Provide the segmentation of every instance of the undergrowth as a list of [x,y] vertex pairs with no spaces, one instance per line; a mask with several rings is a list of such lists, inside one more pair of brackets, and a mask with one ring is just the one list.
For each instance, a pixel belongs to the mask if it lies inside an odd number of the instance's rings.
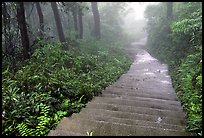
[[186,113],[186,118],[187,122],[186,129],[188,131],[196,134],[202,137],[202,3],[198,2],[198,3],[189,2],[179,3],[174,2],[173,7],[173,19],[166,19],[166,6],[163,2],[158,5],[153,5],[146,9],[146,16],[148,20],[148,39],[147,43],[148,49],[153,56],[164,62],[168,64],[170,68],[169,68],[174,87],[178,96],[182,103],[183,108]]
[[[8,68],[2,72],[2,98],[3,102],[2,109],[2,134],[12,136],[44,136],[48,134],[51,129],[54,129],[62,118],[78,112],[95,96],[99,94],[102,90],[120,77],[129,67],[131,63],[129,58],[116,45],[112,44],[110,45],[102,41],[88,40],[83,40],[70,46],[67,51],[63,50],[62,44],[58,43],[52,44],[42,41],[35,45],[37,47],[32,55],[31,59],[27,60],[17,72],[13,75],[10,71],[10,66],[5,67]],[[68,44],[64,44],[63,46],[68,46]]]

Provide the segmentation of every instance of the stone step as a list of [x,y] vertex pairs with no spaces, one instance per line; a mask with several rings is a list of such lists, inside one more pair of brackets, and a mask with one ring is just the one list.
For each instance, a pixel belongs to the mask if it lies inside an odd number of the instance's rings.
[[163,102],[162,104],[158,102],[150,101],[152,102],[146,101],[140,101],[130,100],[118,99],[114,98],[102,97],[95,97],[95,99],[94,97],[92,101],[93,105],[95,103],[105,103],[110,104],[125,105],[139,107],[144,107],[153,108],[166,110],[177,111],[182,111],[182,107],[181,106],[171,105],[168,104]]
[[182,136],[185,135],[185,136],[190,134],[183,131],[179,131],[166,129],[150,127],[139,126],[135,125],[131,125],[116,123],[112,123],[104,121],[99,121],[81,118],[76,119],[78,120],[69,120],[71,119],[65,120],[60,122],[59,126],[55,131],[71,132],[75,132],[86,135],[87,132],[93,132],[93,136],[129,136],[161,136],[159,135],[169,136],[167,135],[174,136],[178,135]]
[[[149,84],[145,83],[145,82],[138,84],[138,82],[125,82],[129,84],[127,84],[119,82],[116,82],[114,83],[108,87],[106,88],[111,89],[113,88],[118,89],[116,88],[122,89],[120,88],[124,89],[128,89],[137,90],[136,88],[138,88],[144,90],[144,89],[147,90],[145,89],[150,90],[154,90],[155,88],[154,86],[156,85],[157,90],[154,91],[156,92],[169,93],[169,92],[173,93],[175,92],[172,86],[173,85],[167,86],[160,84],[154,84],[154,82],[152,82]],[[149,92],[148,90],[147,92]]]
[[136,86],[142,86],[146,84],[148,84],[145,86],[154,88],[154,85],[161,87],[163,89],[167,89],[172,88],[172,84],[168,81],[163,79],[164,80],[159,79],[161,80],[154,79],[150,79],[144,78],[143,77],[141,81],[135,81],[131,80],[133,81],[129,81],[128,82],[129,78],[121,80],[120,80],[115,83],[113,83],[117,86],[125,86],[129,87]]
[[114,111],[119,111],[128,113],[132,113],[145,114],[149,115],[164,116],[164,117],[168,116],[168,117],[181,119],[185,118],[185,113],[176,111],[166,110],[151,108],[143,107],[139,107],[123,105],[112,104],[102,103],[96,103],[92,104],[92,102],[89,102],[86,106],[86,108],[93,108],[109,110]]
[[[127,73],[120,77],[121,82],[123,79],[126,80],[126,78],[136,80],[134,81],[138,81],[139,78],[140,82],[143,78],[146,78],[147,80],[152,78],[156,80],[159,80],[159,78],[164,79],[171,80],[171,77],[165,72],[163,72],[159,74],[155,73],[155,70],[147,71],[145,71],[133,69],[134,70],[129,70]],[[135,74],[132,74],[133,73]],[[133,75],[130,75],[131,74]],[[167,77],[168,76],[170,77]]]
[[[91,120],[102,121],[104,121],[114,123],[126,124],[130,125],[134,125],[150,127],[160,128],[167,129],[176,130],[180,131],[185,129],[185,126],[175,125],[163,123],[147,121],[139,120],[135,120],[123,118],[112,117],[110,116],[94,115],[95,116],[91,116]],[[81,118],[85,119],[90,120],[90,115],[88,114],[83,114],[83,117],[82,117],[77,114],[73,115],[72,118],[76,119],[80,118],[81,120]]]
[[[123,83],[121,84],[125,83],[129,84],[130,83],[137,84],[141,82],[145,82],[150,81],[153,83],[157,82],[158,83],[166,83],[161,81],[167,81],[166,84],[171,84],[171,80],[169,76],[168,75],[164,76],[151,76],[153,77],[141,75],[138,75],[134,77],[124,76],[122,78],[120,77],[117,81],[117,83]],[[168,87],[170,86],[165,86]]]
[[170,95],[175,97],[176,95],[174,90],[172,89],[174,88],[165,88],[159,87],[160,88],[158,91],[158,87],[150,87],[151,86],[147,87],[149,86],[146,87],[142,85],[139,86],[135,85],[127,86],[129,85],[116,85],[115,83],[110,86],[106,88],[106,90],[111,91],[122,92],[120,91],[135,92],[141,93],[152,94],[159,95],[168,96]]
[[159,122],[161,124],[166,123],[164,124],[169,124],[176,125],[185,126],[185,120],[183,119],[173,118],[160,116],[152,115],[142,114],[134,113],[130,113],[118,111],[113,111],[101,109],[87,108],[81,110],[80,114],[73,115],[72,118],[75,118],[75,116],[80,118],[84,118],[82,117],[87,114],[88,116],[89,114],[90,118],[94,118],[95,115],[98,115],[110,117],[122,118],[136,120],[140,120],[152,122]]
[[132,78],[130,78],[119,80],[114,84],[119,86],[122,85],[126,84],[124,83],[129,84],[126,86],[132,85],[132,86],[140,84],[143,84],[147,82],[147,81],[151,81],[151,83],[155,83],[159,84],[160,83],[165,83],[170,85],[160,85],[164,88],[169,88],[173,85],[168,81],[171,81],[165,78],[161,79],[162,78],[155,79],[157,78],[145,78],[147,77],[141,78],[140,76],[140,79],[134,78],[130,79]]
[[51,130],[48,135],[49,136],[86,136],[83,134],[74,132],[62,130]]
[[151,95],[150,93],[148,94],[144,92],[139,91],[137,92],[123,91],[125,90],[115,91],[105,90],[101,93],[108,94],[106,93],[110,94],[125,95],[131,96],[134,97],[143,97],[150,98],[161,99],[166,100],[177,101],[177,100],[176,96],[168,95],[164,95],[160,94],[162,95],[152,93]]
[[[113,84],[113,86],[123,88],[129,88],[127,89],[136,88],[150,89],[154,90],[154,88],[155,90],[155,92],[159,92],[161,91],[163,93],[175,92],[174,91],[173,87],[172,89],[172,84],[164,84],[169,82],[163,81],[162,82],[164,83],[156,83],[158,82],[151,80],[153,81],[143,82],[126,82],[126,84],[124,83],[118,82]],[[149,92],[148,90],[147,92]],[[156,89],[155,88],[156,88],[158,89]]]
[[157,103],[166,104],[170,105],[181,106],[181,102],[179,101],[164,100],[162,99],[149,98],[145,97],[134,97],[126,95],[109,94],[107,94],[103,93],[98,97],[104,97],[116,99],[132,100],[137,101],[142,101],[146,102],[145,101],[149,102],[153,102]]
[[[70,131],[74,133],[78,133],[83,135],[87,135],[87,132],[90,132],[97,129],[101,127],[100,121],[92,120],[93,119],[88,119],[81,117],[83,118],[74,118],[74,120],[72,116],[71,118],[69,117],[64,117],[60,122],[56,128],[55,129],[56,131],[60,130],[61,131],[69,132]],[[77,114],[72,114],[75,115],[79,115]]]

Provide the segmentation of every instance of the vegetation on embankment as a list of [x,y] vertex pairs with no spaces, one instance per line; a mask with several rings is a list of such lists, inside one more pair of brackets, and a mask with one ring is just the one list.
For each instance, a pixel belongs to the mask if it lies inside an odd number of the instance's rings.
[[[148,6],[145,12],[148,20],[148,33],[147,48],[151,54],[169,65],[170,72],[172,79],[174,88],[176,89],[177,94],[181,101],[183,107],[187,114],[187,130],[196,134],[202,136],[202,2],[173,2],[172,13],[169,14],[167,8],[167,3],[161,3],[157,5]],[[168,15],[173,15],[169,18]]]
[[82,40],[78,43],[73,43],[67,51],[62,49],[61,43],[57,43],[51,44],[44,41],[40,41],[33,47],[40,47],[35,50],[31,58],[21,65],[22,67],[13,76],[10,70],[10,65],[2,74],[3,79],[2,82],[3,113],[2,128],[2,135],[41,136],[47,135],[50,130],[55,128],[63,116],[71,116],[72,113],[79,112],[81,108],[85,107],[85,104],[95,96],[99,94],[102,90],[120,77],[129,67],[131,63],[129,58],[122,51],[117,44],[111,44],[111,45],[101,41],[91,40]]

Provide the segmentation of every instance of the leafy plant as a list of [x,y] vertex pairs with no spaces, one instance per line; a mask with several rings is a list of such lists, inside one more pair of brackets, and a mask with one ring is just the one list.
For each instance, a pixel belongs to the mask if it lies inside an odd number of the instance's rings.
[[165,4],[161,3],[158,5],[153,5],[148,7],[145,12],[148,20],[148,32],[149,34],[147,43],[148,49],[152,55],[158,58],[163,62],[169,64],[171,77],[172,77],[173,85],[176,90],[178,97],[181,99],[182,105],[187,114],[187,125],[186,127],[188,131],[193,132],[199,135],[202,135],[202,4],[198,2],[198,3],[187,2],[181,3],[176,3],[176,1],[173,5],[173,16],[172,20],[167,20],[165,16],[166,12]]
[[[4,116],[2,120],[3,126],[3,135],[38,136],[43,136],[47,135],[50,129],[54,129],[63,117],[67,117],[74,113],[80,112],[87,102],[97,95],[106,87],[118,78],[128,68],[131,63],[125,54],[123,58],[123,52],[115,45],[111,46],[107,43],[94,40],[83,40],[79,43],[77,48],[72,47],[67,51],[63,51],[61,43],[50,44],[42,40],[38,42],[43,46],[35,49],[31,59],[27,60],[24,64],[13,76],[10,72],[9,67],[2,72],[3,79],[2,80],[2,92]],[[115,50],[113,55],[111,50]]]

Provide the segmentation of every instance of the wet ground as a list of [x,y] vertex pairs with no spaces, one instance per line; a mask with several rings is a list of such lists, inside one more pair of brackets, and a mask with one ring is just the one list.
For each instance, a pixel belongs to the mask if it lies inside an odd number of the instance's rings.
[[[163,91],[162,89],[170,89],[167,91],[162,92],[164,93],[171,94],[175,95],[174,88],[173,90],[171,79],[168,73],[168,66],[169,65],[160,63],[157,59],[151,56],[145,49],[146,38],[145,38],[138,42],[132,43],[128,50],[129,54],[132,55],[131,57],[134,61],[130,68],[130,69],[126,75],[131,76],[132,79],[125,79],[127,80],[122,79],[117,81],[119,83],[124,82],[122,83],[127,83],[128,81],[128,85],[131,85],[138,88],[141,87],[141,88],[145,88],[158,89],[155,91],[159,92],[160,90]],[[136,83],[134,82],[137,81]]]

